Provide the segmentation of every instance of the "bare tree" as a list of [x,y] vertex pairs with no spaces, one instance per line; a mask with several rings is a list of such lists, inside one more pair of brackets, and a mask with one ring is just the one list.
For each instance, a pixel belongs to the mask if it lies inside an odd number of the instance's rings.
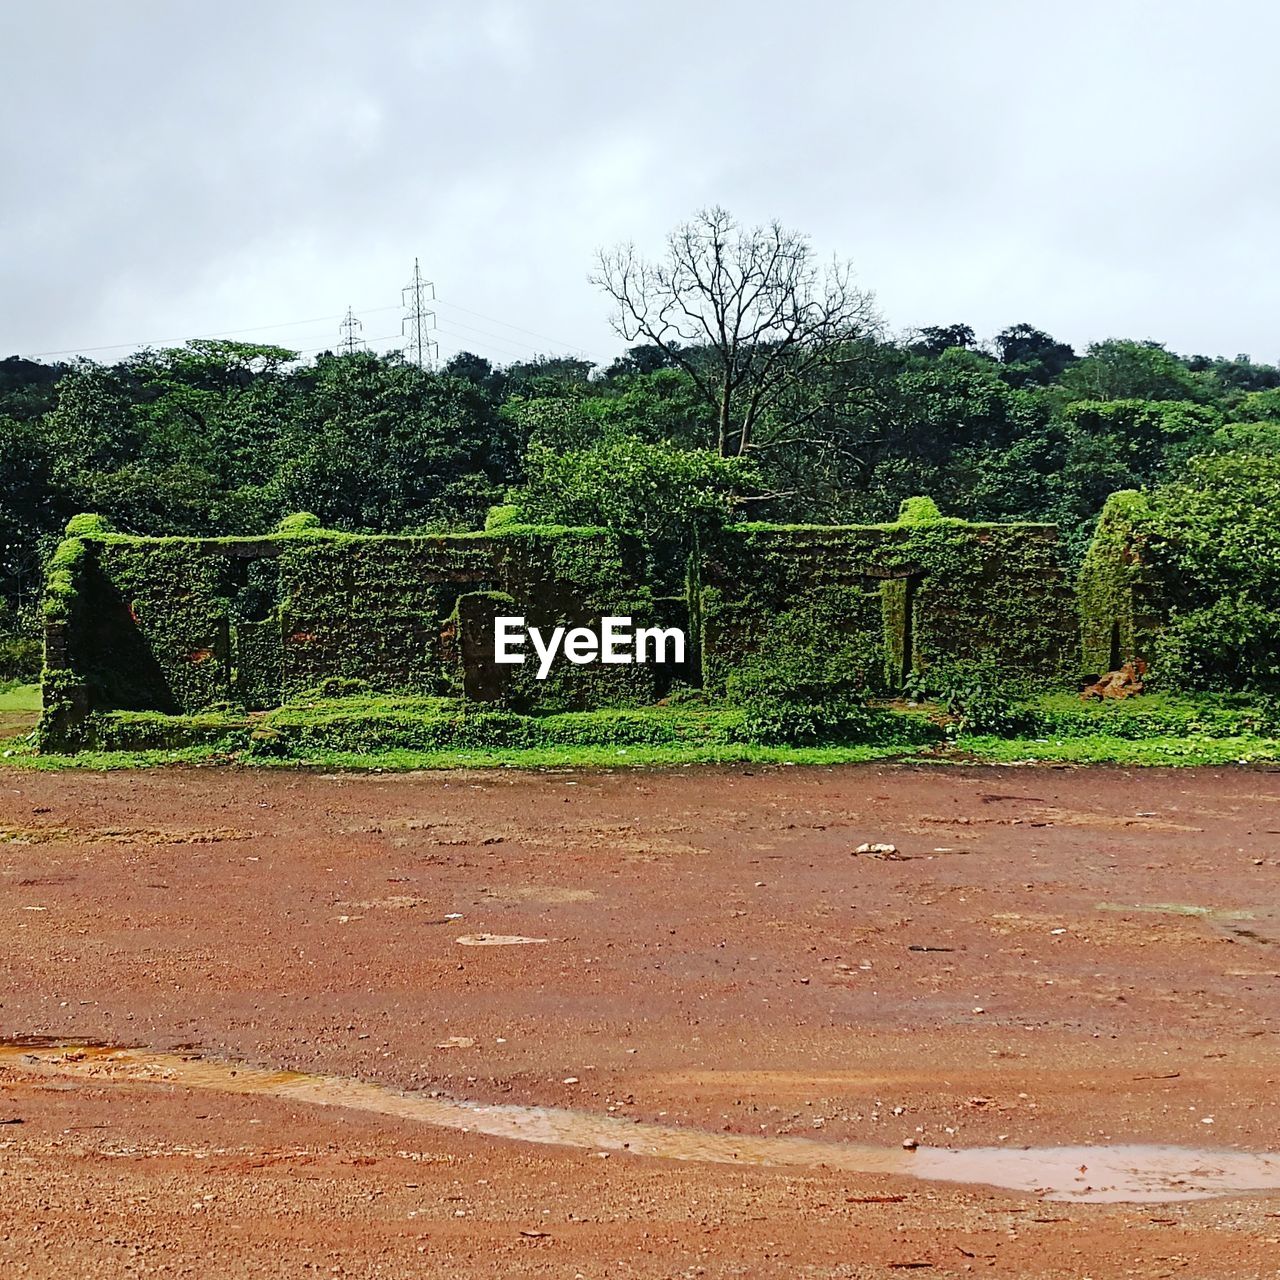
[[823,267],[816,263],[807,237],[775,223],[746,230],[724,208],[703,209],[669,235],[664,258],[652,262],[638,256],[632,243],[600,252],[592,278],[617,304],[613,327],[628,343],[641,339],[654,344],[685,370],[716,413],[718,449],[723,456],[745,455],[756,446],[756,430],[763,416],[802,384],[819,381],[820,372],[850,358],[850,347],[878,332],[879,322],[871,294],[854,287],[851,264],[834,259]]

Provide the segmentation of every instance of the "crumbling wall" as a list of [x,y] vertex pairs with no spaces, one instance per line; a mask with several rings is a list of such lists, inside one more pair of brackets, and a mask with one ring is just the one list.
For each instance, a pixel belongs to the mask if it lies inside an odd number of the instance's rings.
[[1168,614],[1169,594],[1164,578],[1150,556],[1149,503],[1142,493],[1130,490],[1113,493],[1106,503],[1080,570],[1078,589],[1083,673],[1097,675],[1114,670],[1126,663],[1151,662],[1156,644]]
[[319,686],[409,694],[460,694],[468,684],[477,696],[559,710],[650,701],[656,693],[654,668],[634,665],[554,666],[546,681],[536,681],[534,664],[497,667],[492,662],[492,633],[482,637],[473,611],[468,625],[459,626],[459,600],[498,592],[532,626],[597,626],[603,614],[630,615],[638,625],[650,625],[655,607],[640,577],[642,558],[633,540],[614,531],[509,525],[490,533],[392,536],[343,534],[320,529],[312,519],[291,518],[273,535],[257,538],[153,538],[118,534],[94,518],[78,518],[77,536],[68,539],[54,558],[46,607],[47,635],[46,688],[68,704],[44,722],[46,740],[74,743],[74,722],[96,709],[154,710],[189,714],[226,704],[268,708]]
[[[729,527],[710,537],[693,560],[688,601],[651,597],[639,544],[618,531],[535,526],[499,521],[483,533],[362,536],[323,530],[313,516],[291,516],[272,534],[257,538],[154,538],[117,534],[95,517],[77,517],[52,562],[46,604],[47,640],[45,741],[74,746],[77,726],[95,709],[193,714],[222,706],[268,709],[314,691],[426,696],[456,694],[521,710],[567,710],[651,702],[676,677],[700,677],[714,693],[785,617],[788,636],[811,631],[818,642],[857,637],[859,650],[883,655],[883,690],[894,691],[955,659],[990,658],[1016,675],[1070,680],[1081,668],[1075,603],[1064,576],[1053,525],[977,524],[942,518],[928,499],[912,499],[893,524],[851,527],[752,525]],[[636,625],[690,626],[690,644],[684,668],[554,662],[548,680],[536,681],[536,663],[501,667],[493,662],[492,619],[497,612],[523,615],[530,626],[597,626],[604,614],[631,616]]]
[[872,636],[883,646],[886,688],[899,689],[906,679],[956,659],[989,658],[1014,674],[1049,680],[1074,676],[1079,660],[1074,600],[1061,563],[1056,529],[1053,525],[971,523],[939,517],[936,510],[906,506],[901,520],[885,525],[836,527],[753,524],[727,528],[705,546],[701,563],[703,672],[711,688],[722,688],[728,673],[761,644],[778,614],[808,610],[829,627],[833,600],[844,600],[845,634]]

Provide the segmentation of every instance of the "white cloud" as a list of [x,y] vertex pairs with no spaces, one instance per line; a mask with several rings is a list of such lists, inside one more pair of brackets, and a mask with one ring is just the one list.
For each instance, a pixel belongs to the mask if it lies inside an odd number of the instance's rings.
[[[1083,0],[1071,6],[909,0],[892,6],[834,0],[697,6],[666,0],[628,8],[571,0],[467,5],[388,0],[357,7],[332,3],[102,6],[87,0],[54,0],[10,16],[0,66],[11,116],[0,145],[5,198],[0,207],[0,354],[238,329],[396,302],[416,254],[440,288],[441,350],[467,345],[502,361],[563,341],[605,357],[617,349],[604,302],[585,281],[596,246],[627,238],[656,251],[670,225],[706,203],[724,203],[748,222],[776,216],[810,233],[817,248],[852,256],[895,327],[965,320],[984,334],[1027,320],[1076,343],[1113,335],[1157,337],[1182,350],[1280,357],[1273,302],[1280,280],[1276,49],[1280,11],[1270,4]],[[263,333],[310,348],[336,339],[335,323]],[[366,317],[369,337],[399,329],[395,310]]]

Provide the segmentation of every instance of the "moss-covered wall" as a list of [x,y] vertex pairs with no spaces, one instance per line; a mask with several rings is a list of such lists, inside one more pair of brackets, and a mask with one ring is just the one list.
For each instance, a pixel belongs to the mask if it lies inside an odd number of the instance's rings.
[[1136,491],[1119,491],[1108,499],[1081,567],[1078,583],[1083,672],[1096,675],[1115,669],[1122,663],[1140,660],[1150,663],[1158,637],[1168,616],[1168,593],[1163,577],[1150,556],[1149,505],[1144,495]]
[[504,525],[498,532],[455,535],[376,536],[332,533],[294,517],[270,537],[217,539],[133,537],[91,523],[63,544],[52,563],[46,602],[48,654],[46,685],[78,690],[77,706],[45,722],[49,740],[66,739],[77,714],[100,708],[192,713],[225,703],[265,709],[330,681],[390,693],[435,694],[494,689],[510,704],[565,709],[633,703],[654,698],[656,670],[648,666],[555,663],[546,681],[536,681],[534,660],[492,672],[492,635],[458,626],[458,599],[501,592],[530,626],[596,626],[603,614],[630,615],[639,626],[653,623],[655,606],[639,576],[642,559],[632,539],[611,531]]
[[905,674],[925,672],[952,659],[990,658],[1016,674],[1052,680],[1075,676],[1079,658],[1074,601],[1060,558],[1054,525],[975,524],[938,517],[935,507],[916,500],[894,524],[849,527],[748,525],[727,528],[705,546],[701,562],[703,671],[709,687],[722,688],[727,673],[760,645],[777,616],[809,610],[827,626],[833,600],[842,599],[847,633],[872,636],[884,648],[886,685],[900,688]]
[[[942,518],[929,500],[914,499],[893,524],[851,527],[743,525],[710,536],[692,560],[689,599],[653,598],[643,578],[643,555],[634,540],[615,531],[529,526],[499,520],[486,532],[450,535],[353,535],[322,530],[312,516],[292,516],[273,534],[253,539],[146,538],[117,534],[93,517],[77,517],[51,564],[47,596],[46,739],[73,744],[76,724],[94,708],[193,713],[227,704],[264,710],[316,689],[420,695],[460,694],[521,709],[558,710],[649,702],[679,675],[722,691],[727,674],[760,645],[777,621],[862,637],[883,657],[885,689],[956,658],[990,657],[1018,675],[1068,680],[1080,671],[1080,647],[1074,600],[1065,580],[1054,526],[975,524]],[[497,613],[523,614],[530,626],[597,626],[603,614],[630,615],[637,625],[689,626],[690,649],[683,669],[555,661],[548,680],[536,681],[536,662],[500,667],[493,663],[492,618]]]

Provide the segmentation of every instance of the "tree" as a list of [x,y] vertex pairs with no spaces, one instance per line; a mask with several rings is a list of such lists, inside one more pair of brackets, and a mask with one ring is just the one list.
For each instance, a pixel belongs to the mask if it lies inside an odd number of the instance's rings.
[[1106,400],[1125,399],[1202,401],[1209,398],[1210,382],[1202,375],[1197,375],[1176,355],[1157,342],[1109,339],[1089,346],[1085,357],[1072,365],[1062,376],[1061,383],[1077,399]]
[[1280,528],[1273,514],[1280,505],[1280,458],[1274,433],[1258,427],[1244,440],[1229,430],[1216,437],[1212,451],[1192,459],[1183,473],[1152,494],[1150,522],[1155,538],[1154,550],[1174,593],[1174,612],[1161,639],[1155,669],[1171,685],[1216,689],[1253,688],[1280,694]]
[[688,550],[696,534],[725,521],[733,508],[735,494],[755,480],[749,461],[724,458],[709,449],[687,450],[612,432],[586,449],[562,450],[534,442],[526,458],[526,485],[516,496],[523,518],[536,522],[609,527],[638,535],[647,548],[653,582],[676,589]]
[[1009,326],[995,337],[995,344],[1001,362],[1006,368],[1006,378],[1015,385],[1045,384],[1059,377],[1077,358],[1071,346],[1057,341],[1049,334],[1025,323]]
[[39,422],[22,422],[0,415],[0,601],[11,598],[20,608],[39,593],[41,557],[68,513],[57,502],[50,476],[48,451]]
[[487,386],[494,373],[492,364],[487,358],[468,351],[459,351],[445,364],[443,372],[448,375],[466,380],[478,386]]
[[628,343],[641,339],[655,346],[687,373],[716,414],[716,448],[722,456],[744,456],[754,447],[756,429],[763,416],[795,386],[825,368],[849,358],[849,350],[879,328],[871,294],[854,287],[851,265],[837,260],[819,268],[806,237],[777,223],[746,230],[722,207],[703,210],[668,236],[665,257],[651,262],[639,256],[631,243],[600,252],[592,278],[615,302],[614,328]]
[[968,350],[977,347],[976,336],[972,327],[962,324],[954,324],[947,326],[927,326],[919,329],[917,339],[910,344],[910,350],[922,355],[935,357],[950,349],[957,348]]

